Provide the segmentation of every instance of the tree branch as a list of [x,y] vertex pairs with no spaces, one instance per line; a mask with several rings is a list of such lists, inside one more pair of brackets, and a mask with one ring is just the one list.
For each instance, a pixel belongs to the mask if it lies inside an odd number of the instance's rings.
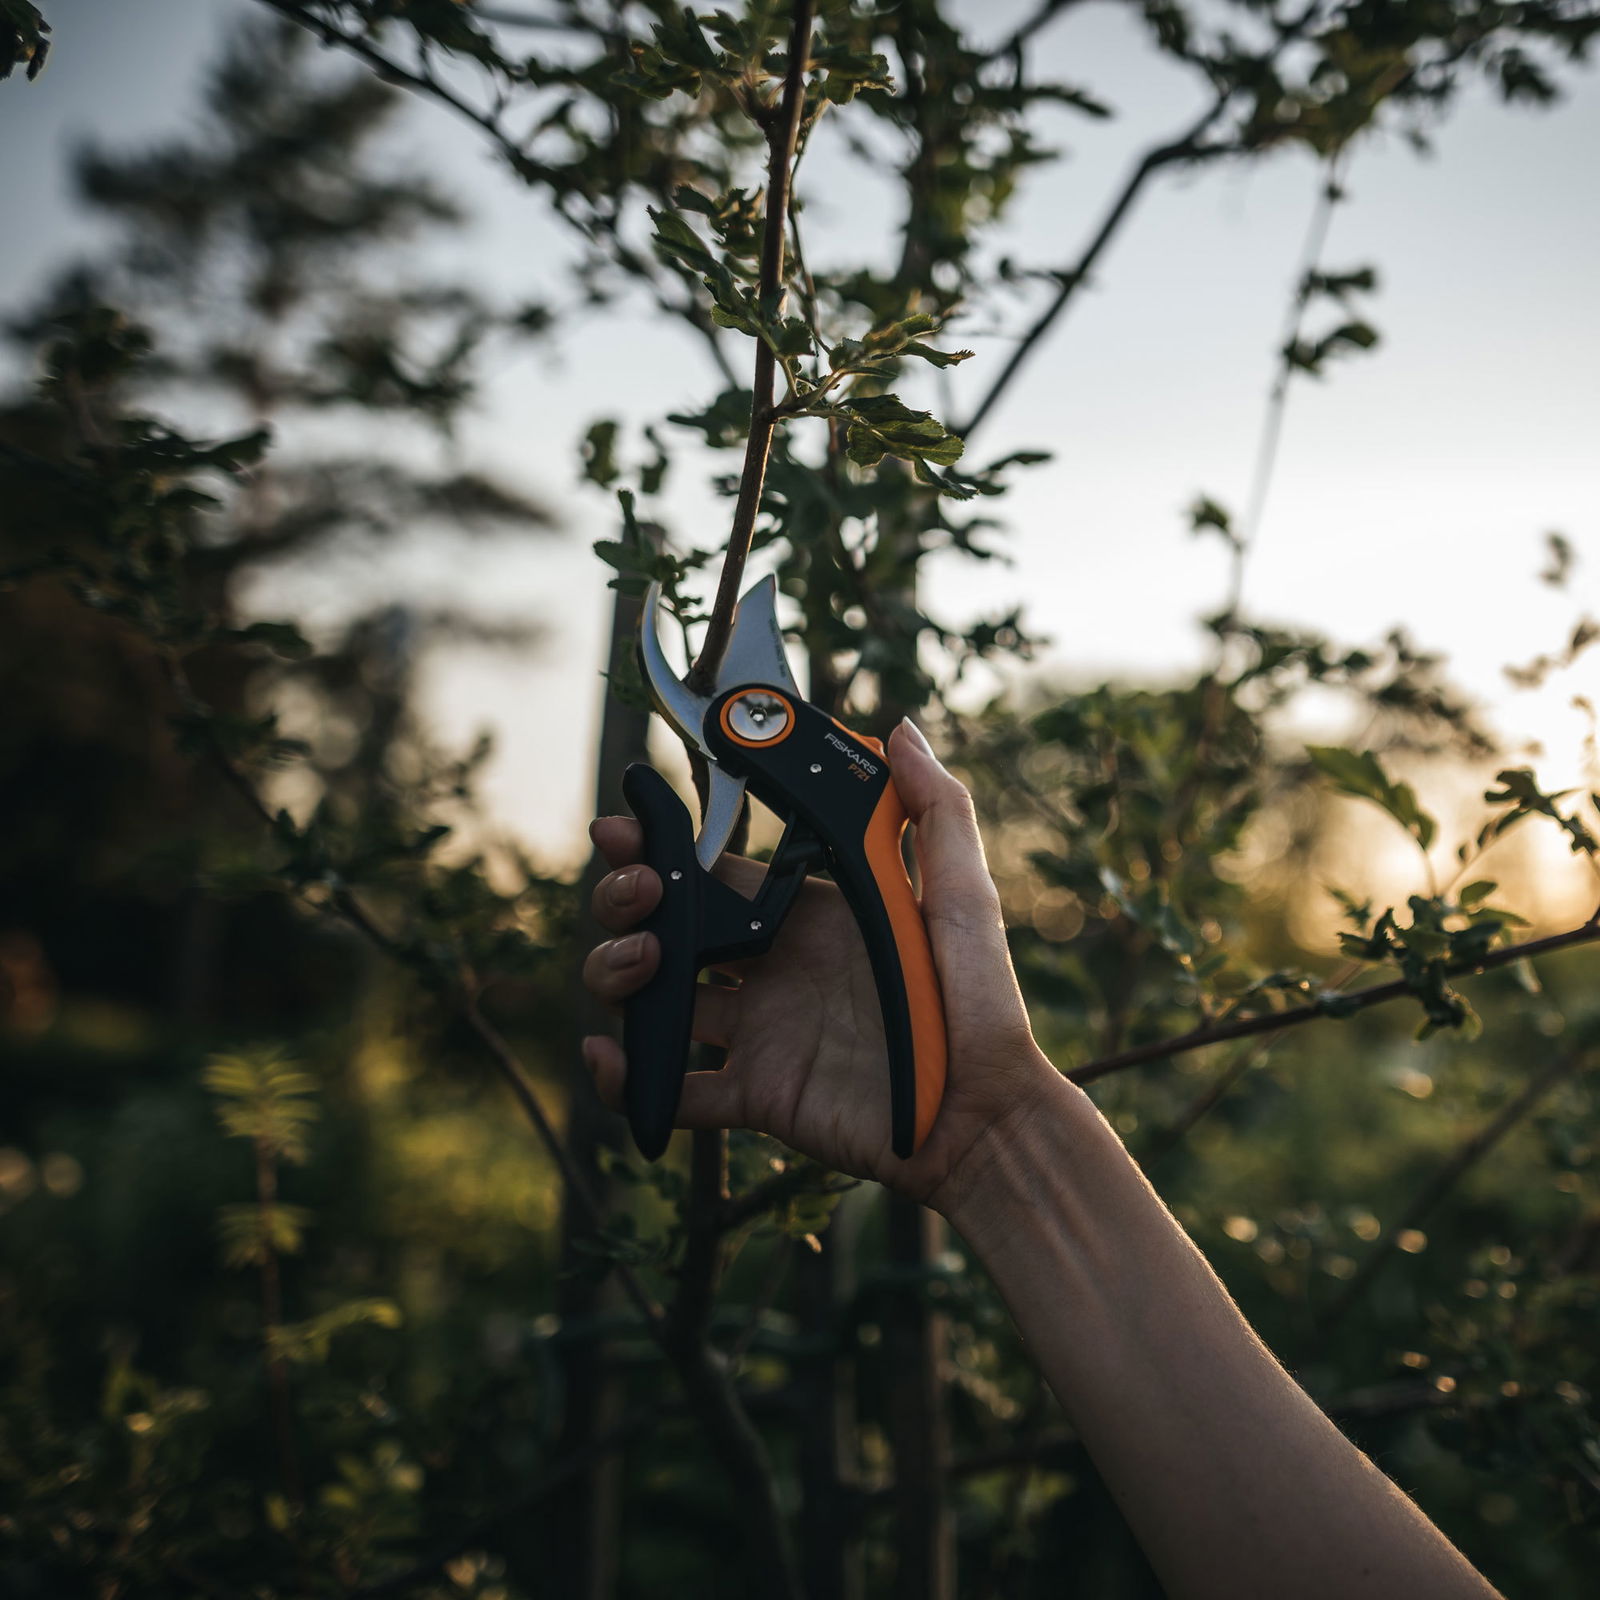
[[1175,139],[1147,150],[1130,172],[1091,239],[1073,265],[1058,274],[1059,288],[1054,298],[1023,335],[1007,361],[966,422],[952,430],[965,440],[986,420],[1035,349],[1067,307],[1119,229],[1148,180],[1164,167],[1182,160],[1201,160],[1226,152],[1227,146],[1205,147],[1200,142],[1232,100],[1233,89],[1220,91],[1200,117]]
[[[1037,34],[1064,12],[1080,2],[1078,0],[1040,0],[1040,5],[988,54],[988,60],[995,61],[1010,57],[1017,58]],[[1020,74],[1022,64],[1019,58],[1017,68]]]
[[[462,1016],[498,1065],[501,1075],[546,1147],[565,1184],[578,1199],[597,1227],[604,1221],[604,1213],[590,1186],[577,1168],[539,1102],[529,1072],[500,1032],[482,1015],[475,990],[468,990],[462,1001]],[[665,1316],[628,1264],[614,1261],[612,1265],[629,1298],[654,1335],[660,1336]]]
[[[410,69],[363,36],[346,32],[292,0],[258,0],[262,4],[316,36],[323,44],[340,48],[367,64],[381,81],[437,101],[484,132],[519,176],[528,179],[531,164],[526,141],[517,139],[502,122],[505,97],[497,98],[492,110],[486,111],[456,93],[429,72]],[[714,364],[725,381],[732,385],[735,379],[710,318],[694,300],[677,301],[663,291],[659,280],[652,277],[641,257],[635,257],[636,275],[652,286],[657,307],[684,320],[701,335]],[[473,11],[477,20],[571,32],[567,24],[554,21],[542,24],[535,18]],[[554,209],[567,221],[571,220],[558,204]]]
[[[457,998],[462,1017],[489,1052],[561,1174],[598,1228],[604,1214],[592,1191],[572,1162],[537,1098],[527,1069],[498,1030],[484,1017],[479,1007],[477,978],[470,971],[461,974]],[[171,686],[180,705],[204,730],[210,763],[258,819],[270,828],[277,820],[246,772],[233,761],[217,736],[206,705],[195,692],[179,657],[169,648],[159,652]],[[384,954],[405,964],[405,951],[379,926],[353,891],[341,886],[330,893],[329,902],[334,912]],[[662,1313],[629,1265],[619,1262],[614,1267],[630,1299],[652,1330],[660,1328]]]
[[[628,1264],[614,1261],[612,1267],[654,1340],[675,1368],[690,1405],[702,1423],[743,1507],[750,1548],[759,1564],[764,1586],[775,1589],[780,1600],[804,1600],[792,1542],[774,1491],[775,1475],[764,1445],[733,1384],[731,1363],[705,1339],[703,1324],[664,1314]],[[571,1160],[537,1098],[529,1072],[501,1033],[480,1011],[476,978],[465,972],[457,991],[462,1017],[489,1052],[571,1192],[599,1226],[604,1217],[592,1190]],[[214,762],[259,818],[270,823],[273,815],[248,779],[214,738],[209,743]],[[356,911],[358,931],[378,937],[381,949],[405,959],[392,940],[384,937],[353,896],[335,897],[333,906],[347,922]],[[163,654],[182,703],[189,709],[200,706],[177,658],[168,651]],[[709,1213],[708,1237],[721,1238],[721,1194],[718,1207]]]
[[265,5],[297,25],[313,33],[327,45],[337,45],[368,64],[381,80],[425,94],[440,101],[491,135],[507,154],[522,158],[524,152],[510,138],[495,116],[484,112],[459,96],[430,74],[411,70],[378,48],[363,36],[347,33],[292,0],[259,0]]
[[[1370,1007],[1403,997],[1415,991],[1402,979],[1345,994],[1327,994],[1308,1005],[1203,1027],[1162,1041],[1155,1041],[1084,1063],[1064,1074],[1074,1083],[1087,1084],[1123,1069],[1171,1058],[1212,1044],[1270,1033],[1328,1017],[1343,1018]],[[1446,966],[1447,976],[1477,975],[1517,961],[1571,947],[1600,941],[1600,910],[1582,926],[1561,933],[1500,948],[1471,963]]]
[[1277,370],[1270,388],[1257,447],[1245,517],[1234,542],[1234,559],[1224,616],[1237,617],[1242,601],[1245,563],[1258,537],[1275,471],[1286,416],[1288,392],[1295,369],[1291,355],[1300,337],[1310,299],[1308,288],[1313,273],[1318,270],[1329,233],[1334,208],[1343,197],[1342,180],[1345,153],[1341,148],[1328,159],[1304,243],[1279,344]]
[[[732,526],[707,630],[687,681],[692,692],[708,693],[728,644],[760,504],[775,423],[773,400],[775,357],[765,339],[758,339],[755,353],[751,421]],[[791,172],[804,106],[804,75],[810,51],[814,0],[794,0],[786,72],[778,114],[767,123],[768,167],[763,236],[759,273],[759,297],[763,314],[769,318],[781,312],[784,283],[785,238],[790,200]]]
[[691,1407],[706,1430],[742,1507],[747,1545],[762,1567],[762,1592],[774,1587],[780,1600],[805,1600],[792,1540],[775,1492],[775,1472],[764,1444],[734,1386],[731,1362],[702,1338],[681,1342],[669,1337],[667,1344]]
[[1589,1062],[1590,1050],[1580,1047],[1551,1063],[1489,1121],[1462,1144],[1448,1162],[1425,1184],[1372,1248],[1353,1277],[1318,1320],[1319,1331],[1325,1334],[1337,1325],[1360,1298],[1373,1278],[1397,1250],[1400,1235],[1419,1227],[1462,1178],[1512,1131],[1546,1094]]
[[672,1312],[679,1338],[704,1342],[723,1259],[723,1232],[719,1219],[727,1198],[727,1137],[725,1129],[700,1130],[693,1132],[688,1196],[685,1212],[685,1245]]
[[718,1216],[719,1230],[729,1232],[762,1215],[776,1210],[801,1194],[811,1192],[827,1194],[842,1193],[859,1186],[859,1180],[849,1179],[841,1183],[818,1182],[828,1176],[814,1167],[797,1162],[748,1190],[725,1201]]

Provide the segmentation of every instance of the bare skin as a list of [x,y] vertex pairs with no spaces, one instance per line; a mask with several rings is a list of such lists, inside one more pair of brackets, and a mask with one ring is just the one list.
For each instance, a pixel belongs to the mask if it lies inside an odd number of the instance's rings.
[[[808,883],[769,956],[733,968],[739,988],[701,990],[695,1037],[728,1048],[726,1069],[686,1079],[679,1126],[755,1128],[839,1171],[881,1182],[942,1212],[969,1242],[999,1287],[1025,1339],[1174,1600],[1347,1600],[1493,1600],[1495,1592],[1388,1479],[1341,1436],[1252,1333],[1224,1288],[1084,1094],[1061,1077],[1035,1043],[1013,972],[970,798],[908,722],[888,745],[898,790],[915,825],[925,915],[944,992],[951,1051],[946,1099],[923,1149],[905,1162],[892,1156],[878,999],[854,920],[831,884]],[[613,870],[596,888],[595,916],[615,937],[590,952],[583,978],[595,995],[616,1006],[653,974],[659,955],[653,935],[629,932],[659,901],[660,881],[640,862],[642,837],[631,819],[599,818],[590,831]],[[605,1101],[619,1107],[626,1061],[615,1039],[588,1038],[584,1058]],[[750,892],[765,869],[730,859],[721,871],[732,885]]]

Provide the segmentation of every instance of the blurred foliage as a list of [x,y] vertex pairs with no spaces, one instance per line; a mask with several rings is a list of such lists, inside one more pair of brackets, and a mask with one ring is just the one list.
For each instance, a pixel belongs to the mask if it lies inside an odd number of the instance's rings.
[[[1037,113],[1107,114],[1091,89],[1035,78],[1027,46],[1066,7],[1048,3],[996,47],[979,47],[935,4],[819,8],[802,135],[837,117],[853,157],[894,179],[907,201],[897,259],[814,274],[794,245],[785,305],[759,293],[759,159],[786,61],[786,14],[557,4],[537,18],[427,0],[271,5],[378,72],[333,70],[291,28],[240,35],[212,74],[202,132],[151,152],[89,152],[78,165],[83,198],[122,225],[117,249],[68,271],[11,320],[36,379],[0,410],[1,656],[14,689],[0,751],[0,1588],[21,1598],[547,1593],[553,1530],[540,1510],[581,1465],[560,1454],[572,1351],[600,1343],[622,1404],[590,1443],[621,1458],[620,1594],[750,1593],[718,1404],[764,1441],[779,1507],[808,1489],[798,1449],[818,1367],[854,1419],[842,1514],[872,1594],[892,1586],[897,1298],[939,1314],[961,1595],[1151,1595],[1154,1583],[983,1278],[956,1246],[906,1277],[872,1196],[745,1134],[729,1140],[730,1198],[710,1231],[726,1272],[695,1339],[722,1389],[617,1296],[572,1319],[554,1309],[571,1279],[628,1280],[672,1306],[707,1250],[684,1166],[601,1154],[609,1210],[561,1255],[561,1184],[495,1082],[497,1039],[525,1065],[524,1103],[562,1127],[573,1087],[579,897],[496,837],[471,800],[489,746],[437,750],[413,711],[418,659],[436,641],[527,642],[499,623],[396,604],[313,627],[254,614],[247,586],[267,569],[318,580],[334,550],[539,531],[549,519],[525,494],[464,467],[453,439],[487,352],[641,293],[683,324],[726,381],[704,404],[641,430],[599,418],[582,442],[585,477],[620,500],[623,534],[598,550],[626,589],[653,575],[689,592],[719,548],[659,539],[661,490],[683,438],[739,449],[751,414],[740,366],[758,342],[772,352],[783,394],[756,539],[779,567],[816,698],[865,723],[927,700],[978,657],[1027,655],[1018,615],[955,628],[923,612],[914,575],[927,554],[993,555],[996,519],[975,514],[1036,451],[975,465],[967,451],[988,399],[959,424],[921,407],[915,385],[965,360],[952,325],[1022,315],[1029,348],[1094,266],[1036,268],[996,259],[986,233],[1041,162]],[[1578,947],[1494,966],[1527,931],[1481,858],[1543,827],[1592,864],[1600,803],[1506,766],[1436,661],[1400,634],[1356,647],[1242,617],[1236,597],[1251,530],[1205,496],[1190,519],[1236,562],[1232,601],[1210,622],[1211,660],[1187,682],[1034,688],[944,731],[984,810],[1020,971],[1041,1036],[1064,1067],[1104,1069],[1095,1094],[1264,1336],[1336,1418],[1507,1591],[1585,1596],[1597,1556],[1600,1432],[1593,1330],[1600,1261],[1592,963]],[[1376,126],[1414,135],[1475,74],[1512,100],[1544,99],[1597,24],[1581,6],[1140,6],[1154,48],[1210,95],[1205,120],[1151,148],[1148,171],[1302,149],[1327,164]],[[380,135],[397,102],[382,76],[472,119],[583,245],[576,269],[520,308],[408,275],[408,249],[460,213],[425,177],[385,169]],[[1343,963],[1296,935],[1342,804],[1367,808],[1415,853],[1417,890],[1402,908],[1339,886]],[[1282,381],[1376,343],[1355,303],[1376,275],[1313,265],[1293,287]],[[1482,818],[1458,838],[1422,801],[1461,769],[1484,776]],[[4,0],[0,68],[43,60],[38,13]],[[1293,719],[1308,698],[1346,713],[1349,743],[1304,748]],[[822,1234],[854,1264],[823,1305],[804,1288]],[[1173,1037],[1240,1024],[1254,1034],[1167,1058]],[[1361,1009],[1354,979],[1396,983],[1398,1004]],[[1545,581],[1566,583],[1575,557],[1557,537]],[[1583,624],[1538,670],[1575,661]]]

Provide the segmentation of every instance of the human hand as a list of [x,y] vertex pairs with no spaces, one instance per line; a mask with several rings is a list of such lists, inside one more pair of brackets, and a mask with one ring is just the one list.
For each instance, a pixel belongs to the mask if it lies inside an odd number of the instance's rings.
[[[688,1128],[743,1127],[769,1134],[797,1151],[851,1176],[873,1178],[928,1204],[946,1207],[966,1159],[1014,1117],[1029,1115],[1056,1072],[1035,1044],[1009,958],[1000,908],[967,790],[937,760],[921,733],[908,720],[891,735],[888,752],[898,792],[913,825],[923,888],[922,908],[943,991],[949,1044],[948,1078],[941,1110],[921,1150],[905,1161],[892,1155],[885,1049],[879,1002],[864,945],[849,908],[834,884],[813,880],[803,886],[769,954],[727,967],[738,988],[700,986],[693,1037],[728,1050],[724,1069],[686,1075],[676,1124]],[[613,870],[595,888],[594,915],[616,937],[596,947],[585,962],[584,982],[599,999],[618,1007],[654,975],[660,955],[654,934],[631,931],[660,901],[660,879],[644,864],[642,832],[632,818],[598,818],[590,834]],[[622,1045],[607,1036],[584,1040],[584,1059],[605,1102],[620,1110],[626,1066]],[[717,873],[741,893],[754,893],[766,869],[759,863],[725,856]]]

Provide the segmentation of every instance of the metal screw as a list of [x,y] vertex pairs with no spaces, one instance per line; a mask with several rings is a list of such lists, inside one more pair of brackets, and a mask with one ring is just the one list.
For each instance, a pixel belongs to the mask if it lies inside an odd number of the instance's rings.
[[784,700],[764,690],[749,690],[738,695],[731,703],[728,711],[729,725],[736,735],[750,742],[767,742],[781,737],[789,727],[791,719]]
[[819,774],[823,769],[821,763],[812,763],[809,769],[812,774]]
[[750,924],[751,931],[759,931],[762,927],[762,922],[759,920],[752,920]]
[[673,870],[670,874],[671,880],[675,882],[681,880],[684,874],[679,870]]

